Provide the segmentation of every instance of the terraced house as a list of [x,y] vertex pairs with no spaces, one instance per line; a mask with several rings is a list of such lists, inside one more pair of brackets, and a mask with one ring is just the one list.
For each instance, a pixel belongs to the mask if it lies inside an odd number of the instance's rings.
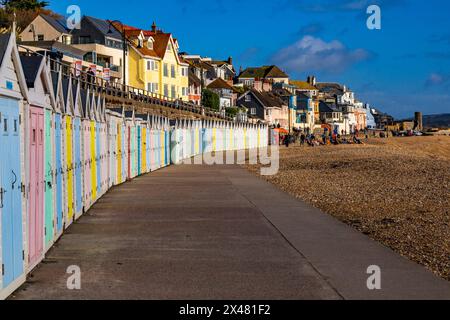
[[[188,64],[181,60],[178,54],[179,48],[178,42],[170,33],[166,33],[156,27],[154,22],[151,30],[144,30],[129,26],[123,26],[127,40],[129,40],[128,67],[128,80],[129,85],[137,88],[146,90],[155,94],[172,99],[180,99],[185,101],[189,101]],[[115,24],[115,27],[121,30],[121,26]]]

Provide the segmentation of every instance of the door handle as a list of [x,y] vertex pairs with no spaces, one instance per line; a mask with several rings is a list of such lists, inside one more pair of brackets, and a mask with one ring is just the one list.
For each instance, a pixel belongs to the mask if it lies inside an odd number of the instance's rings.
[[14,181],[12,183],[12,190],[14,190],[14,186],[17,181],[17,176],[14,171],[13,169],[12,171],[13,176],[14,174]]
[[0,188],[0,208],[3,208],[4,206],[3,201],[3,197],[4,193],[8,192],[4,189],[2,188]]

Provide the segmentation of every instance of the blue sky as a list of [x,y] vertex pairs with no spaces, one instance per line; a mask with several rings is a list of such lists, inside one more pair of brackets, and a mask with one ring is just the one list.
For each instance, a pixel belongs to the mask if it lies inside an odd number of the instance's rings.
[[[163,1],[133,0],[122,1],[112,0],[50,0],[50,8],[63,15],[68,6],[74,4],[79,5],[83,14],[109,19],[118,19],[127,24],[149,29],[153,21],[166,32],[171,32],[180,41],[180,50],[218,59],[233,56],[235,68],[271,64],[277,64],[290,74],[291,78],[304,79],[310,74],[316,75],[318,81],[333,81],[345,84],[356,92],[357,98],[400,118],[412,116],[414,111],[422,111],[426,114],[450,113],[450,21],[448,17],[450,2],[443,0],[318,0],[313,1],[295,0],[167,0]],[[366,8],[372,4],[380,5],[382,15],[382,30],[368,30],[366,26]]]

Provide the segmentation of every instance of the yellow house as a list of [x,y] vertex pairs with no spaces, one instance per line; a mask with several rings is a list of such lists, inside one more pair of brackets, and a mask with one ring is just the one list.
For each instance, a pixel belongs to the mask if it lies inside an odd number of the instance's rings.
[[165,33],[157,29],[154,23],[151,31],[147,31],[125,26],[125,35],[129,41],[128,66],[128,85],[141,89],[172,99],[181,99],[188,102],[188,64],[182,61],[178,54],[179,47],[176,39],[174,39],[170,33]]

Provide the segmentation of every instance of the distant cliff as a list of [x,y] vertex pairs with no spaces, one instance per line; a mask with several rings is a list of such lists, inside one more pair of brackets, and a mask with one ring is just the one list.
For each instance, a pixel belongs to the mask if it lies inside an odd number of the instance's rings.
[[434,115],[424,115],[423,119],[423,123],[424,127],[433,128],[450,128],[450,114],[438,114]]

